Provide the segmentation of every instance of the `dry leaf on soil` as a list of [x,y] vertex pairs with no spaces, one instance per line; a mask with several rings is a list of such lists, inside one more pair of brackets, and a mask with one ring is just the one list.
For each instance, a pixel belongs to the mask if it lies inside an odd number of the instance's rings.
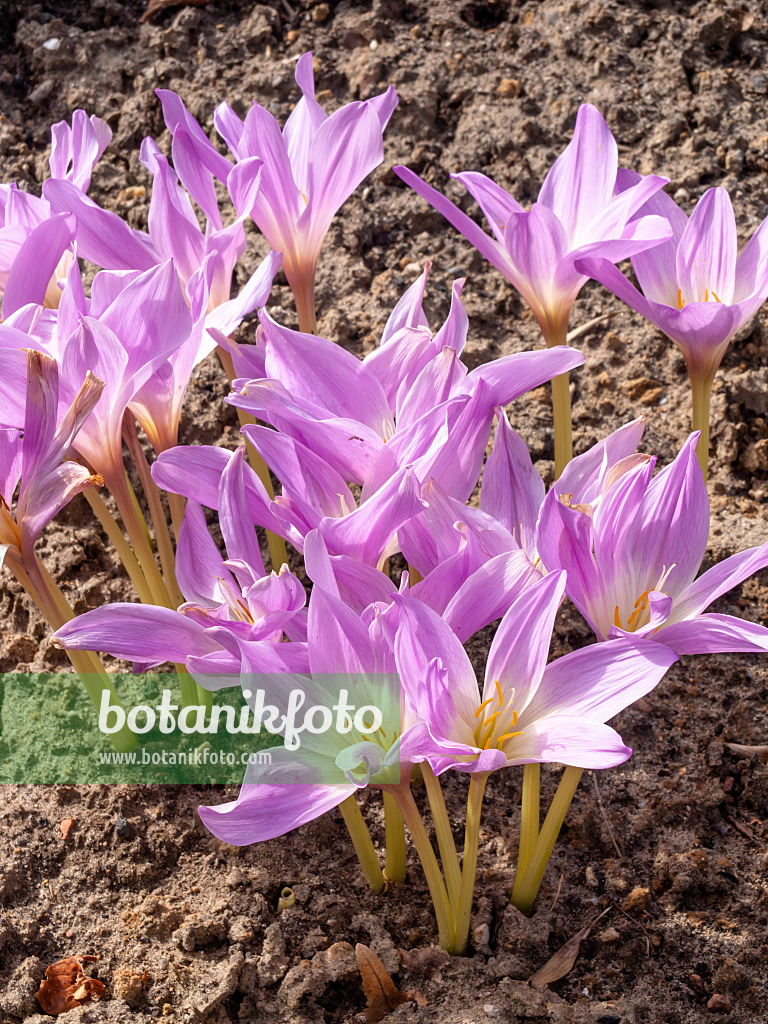
[[403,1003],[412,1001],[423,1006],[425,999],[416,991],[401,993],[398,989],[378,956],[366,945],[358,943],[355,948],[356,959],[361,974],[363,989],[367,999],[367,1005],[361,1016],[368,1024],[376,1024]]
[[61,820],[60,825],[60,829],[63,841],[66,842],[75,824],[76,819],[72,818],[66,818]]
[[139,20],[142,23],[147,22],[156,15],[171,7],[188,6],[200,6],[209,2],[209,0],[149,0],[147,8]]
[[81,965],[87,961],[96,961],[99,957],[86,955],[68,957],[49,966],[46,970],[46,975],[35,997],[46,1014],[55,1016],[102,997],[105,991],[105,986],[101,981],[85,976]]
[[768,764],[768,745],[747,745],[728,742],[724,745],[732,752],[750,758],[755,755],[764,764]]
[[595,924],[607,913],[613,908],[608,907],[587,926],[576,933],[556,952],[544,966],[529,979],[529,983],[536,988],[541,988],[565,976],[572,968],[578,956],[581,944],[589,935]]

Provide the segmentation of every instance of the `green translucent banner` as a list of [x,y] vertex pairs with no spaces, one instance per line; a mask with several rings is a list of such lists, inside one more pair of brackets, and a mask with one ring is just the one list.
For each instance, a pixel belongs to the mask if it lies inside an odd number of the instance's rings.
[[327,784],[397,782],[400,777],[398,737],[402,734],[400,681],[394,673],[371,676],[348,674],[305,676],[270,674],[254,676],[208,676],[196,703],[182,704],[177,674],[158,672],[110,674],[111,691],[103,686],[103,676],[84,679],[71,672],[0,674],[0,782],[35,784],[240,784]]

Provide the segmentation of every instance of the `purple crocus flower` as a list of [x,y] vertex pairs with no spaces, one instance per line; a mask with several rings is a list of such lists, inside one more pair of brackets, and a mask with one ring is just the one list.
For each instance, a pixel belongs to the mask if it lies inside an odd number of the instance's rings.
[[[610,262],[596,255],[578,262],[578,269],[596,279],[666,334],[684,354],[693,389],[695,430],[701,430],[700,461],[706,475],[709,423],[709,398],[712,381],[730,341],[768,297],[768,218],[764,220],[738,257],[736,223],[729,195],[723,188],[713,188],[704,193],[689,219],[670,197],[660,190],[639,210],[640,215],[657,214],[668,219],[673,236],[649,251],[633,254],[632,262],[642,293]],[[641,178],[634,172],[620,171],[617,186],[631,192]]]
[[[3,294],[3,319],[28,302],[44,303],[48,308],[57,308],[61,295],[60,280],[66,278],[74,258],[71,246],[75,231],[75,220],[57,217],[47,201],[19,190],[15,184],[0,186],[0,290]],[[87,192],[93,168],[111,139],[111,131],[105,121],[77,109],[72,116],[72,126],[63,121],[51,126],[52,145],[49,163],[52,178],[66,181],[78,194]],[[5,294],[10,279],[10,294]]]
[[[237,160],[226,182],[238,213],[250,213],[272,248],[283,254],[283,269],[296,299],[301,329],[312,333],[315,328],[314,293],[315,270],[323,242],[334,215],[361,182],[383,159],[382,135],[398,101],[393,88],[367,101],[349,103],[328,116],[315,98],[312,54],[306,53],[297,61],[296,80],[303,94],[281,132],[277,120],[263,107],[255,103],[243,123],[225,102],[217,108],[214,119],[218,131]],[[173,134],[178,115],[166,115],[166,122]],[[254,200],[253,184],[256,179],[260,183]]]
[[706,487],[696,455],[697,434],[692,434],[675,460],[653,478],[654,458],[630,469],[605,493],[596,508],[587,503],[572,505],[570,496],[554,488],[543,502],[536,541],[543,563],[550,570],[567,569],[567,593],[601,640],[639,635],[668,646],[680,654],[731,652],[758,652],[768,650],[768,628],[730,616],[704,612],[711,602],[768,564],[768,543],[727,558],[696,579],[706,548],[709,531],[709,505]]
[[555,571],[521,593],[502,619],[489,652],[482,696],[469,657],[448,624],[430,608],[406,595],[395,597],[400,613],[395,645],[395,659],[409,704],[420,723],[403,736],[401,756],[410,761],[428,760],[436,774],[450,769],[482,773],[517,764],[552,762],[584,768],[608,768],[624,762],[632,753],[606,721],[652,689],[677,659],[676,653],[641,637],[618,640],[611,644],[589,646],[546,664],[555,616],[565,589],[565,573]]
[[[400,708],[395,704],[396,719],[385,719],[378,734],[366,737],[352,733],[345,735],[332,730],[297,755],[283,747],[272,748],[270,766],[249,764],[238,798],[231,803],[199,808],[200,817],[210,832],[231,845],[244,845],[274,838],[320,816],[366,785],[383,786],[401,784],[402,748],[400,734],[406,735],[413,719],[401,717]],[[342,602],[337,591],[326,591],[316,583],[309,602],[307,650],[311,677],[300,680],[304,688],[317,693],[317,704],[329,706],[333,703],[322,691],[322,677],[342,675],[350,681],[350,692],[356,676],[355,693],[364,695],[356,704],[371,703],[385,710],[393,703],[368,699],[375,674],[396,672],[391,642],[396,627],[397,607],[372,605],[358,615]],[[312,784],[325,762],[340,769],[348,780],[346,785]],[[258,658],[252,662],[248,643],[241,643],[243,673],[262,672]],[[291,678],[273,680],[282,689],[290,688]],[[243,686],[248,686],[248,675],[244,676]]]
[[[420,482],[435,478],[445,491],[465,502],[477,481],[495,406],[504,405],[545,381],[583,362],[583,356],[572,350],[517,353],[482,365],[469,372],[459,356],[466,336],[466,314],[460,301],[461,282],[457,282],[448,321],[432,339],[424,326],[406,326],[387,337],[385,356],[368,364],[328,340],[283,328],[262,312],[265,380],[235,380],[231,402],[310,448],[347,481],[360,484],[364,503],[405,465],[412,465]],[[399,388],[394,384],[396,367],[403,369]]]
[[[58,647],[102,651],[140,663],[144,668],[168,662],[184,663],[191,674],[209,689],[232,685],[241,668],[241,641],[247,642],[251,666],[259,659],[260,672],[307,671],[305,590],[285,564],[279,573],[266,574],[257,536],[250,523],[246,477],[252,475],[240,449],[229,462],[219,482],[219,522],[229,558],[223,559],[209,533],[201,506],[190,500],[181,526],[176,558],[176,578],[186,601],[177,610],[133,603],[115,603],[84,613],[61,628],[53,637]],[[297,642],[280,643],[285,632]]]
[[506,191],[484,175],[473,171],[451,175],[464,185],[480,205],[494,235],[492,239],[462,211],[406,167],[398,166],[393,170],[451,222],[519,291],[533,311],[548,345],[565,344],[570,308],[589,275],[574,268],[575,260],[587,256],[599,256],[615,262],[659,243],[671,235],[663,219],[655,216],[634,218],[639,208],[669,180],[654,175],[643,178],[636,186],[614,196],[618,163],[617,145],[600,112],[588,103],[579,108],[573,138],[547,174],[532,210],[528,213]]
[[[72,444],[100,397],[105,384],[89,372],[85,374],[83,382],[68,408],[60,409],[58,368],[53,358],[29,348],[26,354],[27,374],[26,399],[22,431],[12,427],[0,428],[0,565],[9,546],[18,559],[24,561],[32,558],[35,541],[48,522],[76,495],[90,486],[101,486],[103,480],[84,466],[67,459]],[[20,482],[14,515],[12,511],[13,496]]]

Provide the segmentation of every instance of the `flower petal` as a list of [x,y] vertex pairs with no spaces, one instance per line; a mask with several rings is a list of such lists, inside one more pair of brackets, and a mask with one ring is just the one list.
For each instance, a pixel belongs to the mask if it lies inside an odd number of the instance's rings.
[[640,637],[629,639],[619,638],[589,646],[563,656],[545,667],[539,686],[528,705],[520,715],[519,725],[523,729],[528,723],[551,716],[565,716],[583,722],[605,722],[654,688],[677,658],[677,654],[662,643]]
[[566,580],[565,572],[554,572],[525,589],[510,606],[497,630],[488,656],[483,693],[483,701],[496,695],[498,682],[506,701],[514,696],[512,707],[520,716],[535,697],[549,653],[555,616],[564,596]]
[[182,614],[166,608],[117,602],[85,613],[67,623],[54,633],[53,638],[63,649],[105,651],[113,656],[157,665],[167,661],[181,663],[190,655],[203,656],[217,650],[219,645],[207,636],[205,630],[196,622]]
[[768,630],[765,626],[732,616],[710,613],[675,623],[660,630],[655,636],[658,643],[667,646],[681,655],[691,655],[730,652],[737,653],[760,653],[768,651]]

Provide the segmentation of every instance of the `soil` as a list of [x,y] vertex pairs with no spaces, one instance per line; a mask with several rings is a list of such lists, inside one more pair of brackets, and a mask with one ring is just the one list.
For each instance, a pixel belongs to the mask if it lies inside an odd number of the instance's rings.
[[[411,860],[407,886],[376,897],[364,887],[340,818],[330,814],[280,840],[243,850],[225,846],[204,830],[194,808],[235,794],[206,787],[4,786],[0,854],[0,1023],[46,1021],[33,997],[46,966],[70,954],[98,954],[99,962],[85,967],[107,985],[107,1000],[62,1015],[65,1022],[340,1022],[354,1019],[366,1004],[351,947],[361,941],[375,950],[402,989],[419,989],[427,1005],[406,1004],[394,1015],[417,1022],[543,1021],[606,1024],[680,1024],[718,1017],[740,1024],[768,1021],[768,767],[731,751],[723,741],[762,745],[768,741],[768,665],[757,657],[682,658],[655,692],[620,715],[616,725],[636,754],[624,767],[582,782],[548,870],[534,915],[526,920],[508,904],[519,821],[519,775],[509,771],[492,777],[485,800],[471,956],[443,962],[434,953],[436,930],[420,868]],[[481,169],[529,205],[548,167],[569,137],[579,102],[599,106],[618,140],[622,165],[669,176],[668,192],[686,209],[712,184],[731,191],[742,243],[768,212],[768,25],[759,0],[683,2],[461,0],[349,3],[221,1],[166,10],[144,25],[139,0],[0,2],[0,152],[4,179],[36,192],[46,175],[50,125],[80,106],[107,119],[114,134],[89,194],[136,226],[146,226],[150,182],[137,157],[141,138],[151,133],[170,150],[154,87],[175,89],[208,130],[215,105],[226,98],[241,114],[256,99],[284,120],[297,97],[292,72],[297,55],[313,50],[320,100],[331,107],[396,86],[401,100],[385,137],[385,160],[336,218],[325,246],[318,279],[319,332],[362,355],[373,347],[394,303],[426,259],[433,260],[427,309],[434,327],[447,312],[451,279],[466,275],[472,364],[539,344],[535,322],[510,286],[391,173],[403,161],[471,210],[475,207],[448,178],[450,171]],[[608,312],[615,314],[579,339],[588,365],[573,376],[575,441],[578,452],[640,412],[649,418],[644,448],[668,462],[689,431],[689,401],[683,359],[665,338],[593,283],[582,292],[571,326]],[[726,353],[713,398],[711,562],[765,540],[768,472],[768,337],[761,313]],[[46,533],[38,548],[78,612],[130,593],[116,562],[105,554],[84,502],[77,500]],[[0,670],[61,670],[67,661],[47,644],[45,626],[7,575],[3,580]],[[238,432],[223,376],[212,362],[201,367],[191,387],[182,440],[235,446]],[[546,477],[552,476],[552,441],[546,388],[512,407],[512,418]],[[566,978],[539,992],[525,982],[560,946],[608,907]],[[720,599],[715,609],[763,622],[768,616],[765,575]],[[554,654],[589,641],[588,631],[574,612],[562,613]],[[380,801],[371,793],[363,808],[377,843],[384,841]],[[465,780],[450,778],[446,795],[456,823],[462,819]],[[291,322],[291,296],[279,279],[270,308]],[[256,235],[237,276],[244,281],[266,248]],[[492,635],[488,630],[472,646],[481,664]],[[293,907],[276,909],[284,886],[296,893]],[[547,793],[556,783],[555,769],[543,773]],[[76,820],[65,841],[59,822]]]

